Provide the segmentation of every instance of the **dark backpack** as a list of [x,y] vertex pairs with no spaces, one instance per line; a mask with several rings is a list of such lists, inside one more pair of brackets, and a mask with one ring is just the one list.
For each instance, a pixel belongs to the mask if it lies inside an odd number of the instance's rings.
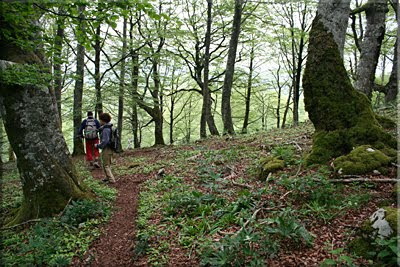
[[95,121],[96,120],[92,118],[88,118],[86,121],[86,125],[84,133],[85,133],[85,138],[89,140],[97,139],[98,137],[97,130],[97,126]]
[[120,151],[120,138],[118,128],[115,128],[111,126],[111,136],[109,146],[114,152],[119,153]]

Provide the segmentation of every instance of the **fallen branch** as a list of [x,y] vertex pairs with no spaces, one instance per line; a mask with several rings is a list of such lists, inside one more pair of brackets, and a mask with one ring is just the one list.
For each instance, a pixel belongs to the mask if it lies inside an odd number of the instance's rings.
[[238,183],[232,180],[231,179],[231,184],[237,186],[245,188],[252,190],[253,188],[252,186],[245,184]]
[[261,208],[260,208],[256,210],[255,211],[249,220],[247,220],[243,226],[235,233],[234,234],[233,236],[235,237],[236,236],[242,231],[246,228],[249,223],[256,218],[257,214],[263,209]]
[[289,194],[293,192],[293,190],[291,190],[282,195],[279,199],[282,200]]
[[361,182],[369,182],[386,183],[396,183],[400,181],[399,179],[393,179],[387,178],[383,179],[379,179],[361,178],[355,178],[351,179],[329,179],[328,181],[335,183],[344,183]]

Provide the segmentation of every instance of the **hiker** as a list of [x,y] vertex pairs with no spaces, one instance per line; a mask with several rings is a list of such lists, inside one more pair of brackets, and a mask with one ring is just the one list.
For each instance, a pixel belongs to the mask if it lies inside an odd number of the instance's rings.
[[86,160],[89,162],[90,166],[93,166],[97,168],[101,168],[98,162],[99,156],[99,150],[94,146],[99,143],[98,132],[99,127],[100,129],[100,122],[93,117],[93,112],[89,111],[86,119],[82,121],[81,126],[78,133],[78,136],[85,139],[86,149]]
[[115,179],[111,171],[111,166],[113,151],[111,147],[112,131],[111,117],[108,113],[103,113],[99,115],[99,117],[101,126],[99,130],[100,132],[100,137],[101,141],[100,144],[95,144],[96,148],[98,148],[102,149],[101,156],[103,167],[106,177],[103,181],[106,182],[110,182],[115,183]]

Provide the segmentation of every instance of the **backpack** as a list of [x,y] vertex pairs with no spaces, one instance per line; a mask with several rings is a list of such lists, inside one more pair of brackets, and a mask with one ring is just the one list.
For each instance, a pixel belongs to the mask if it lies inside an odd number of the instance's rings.
[[97,130],[97,126],[95,120],[93,118],[89,118],[86,120],[85,135],[85,139],[91,140],[99,138],[98,137]]
[[118,128],[115,128],[111,126],[111,136],[109,146],[114,152],[119,153],[120,151],[120,138]]

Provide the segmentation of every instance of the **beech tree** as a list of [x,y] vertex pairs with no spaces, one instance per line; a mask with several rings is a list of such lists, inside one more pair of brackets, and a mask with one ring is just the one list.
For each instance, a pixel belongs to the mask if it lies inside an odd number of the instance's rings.
[[357,145],[369,144],[379,149],[387,147],[396,148],[396,140],[382,129],[375,117],[368,99],[364,94],[356,91],[352,85],[344,67],[343,58],[343,48],[350,9],[350,0],[320,0],[317,13],[312,25],[305,72],[303,78],[303,85],[305,97],[305,107],[315,127],[315,133],[313,139],[313,148],[307,159],[307,163],[319,163],[326,162],[330,159],[348,153]]
[[232,31],[229,45],[228,56],[226,67],[225,77],[224,82],[222,94],[221,113],[224,126],[224,134],[234,134],[234,128],[232,119],[231,102],[231,95],[233,80],[234,71],[235,67],[236,53],[239,39],[242,13],[243,7],[243,0],[235,0],[235,5]]
[[[32,5],[25,3],[16,3],[12,5],[0,3],[0,22],[3,29],[0,34],[0,68],[1,72],[0,81],[0,112],[5,124],[5,129],[18,160],[17,165],[21,178],[24,197],[22,204],[14,218],[7,223],[14,224],[34,218],[49,216],[61,211],[71,199],[80,199],[92,196],[86,192],[74,167],[63,136],[58,126],[57,115],[57,107],[53,102],[49,90],[50,80],[47,74],[49,70],[45,68],[46,62],[40,44],[40,25],[37,21],[41,14]],[[20,14],[17,19],[9,14]],[[21,74],[29,79],[21,79]]]
[[355,88],[364,93],[370,98],[371,97],[375,79],[375,73],[378,62],[381,47],[385,32],[385,26],[386,14],[388,10],[387,0],[369,0],[366,4],[352,11],[349,15],[354,15],[357,13],[365,11],[367,24],[363,40],[357,40],[355,44],[359,44],[360,56],[359,64],[357,68]]
[[85,31],[84,13],[85,9],[85,5],[81,5],[78,7],[79,11],[79,15],[80,19],[76,31],[77,46],[76,61],[76,72],[74,92],[73,117],[73,156],[82,155],[85,153],[83,144],[82,139],[78,135],[78,131],[81,125],[82,119],[82,103],[84,82],[85,54],[85,48],[83,42],[83,36],[82,36]]
[[[123,59],[121,63],[120,64],[119,90],[118,105],[118,130],[120,138],[122,138],[123,123],[124,105],[125,82],[125,78],[126,66],[125,62],[127,47],[127,19],[125,16],[123,20],[123,24],[122,49],[121,56]],[[119,146],[119,150],[122,151],[122,144],[120,141]]]

